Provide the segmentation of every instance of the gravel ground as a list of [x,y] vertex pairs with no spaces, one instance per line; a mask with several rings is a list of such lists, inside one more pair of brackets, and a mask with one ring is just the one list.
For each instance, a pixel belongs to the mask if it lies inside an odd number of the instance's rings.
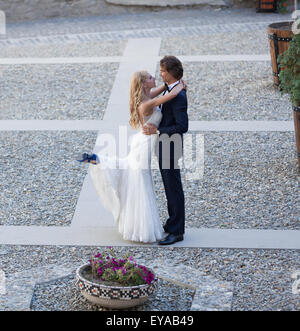
[[210,8],[204,8],[200,9],[192,8],[183,10],[167,9],[156,12],[134,13],[130,14],[97,16],[70,18],[55,18],[45,19],[29,22],[7,24],[7,35],[0,37],[17,38],[33,36],[75,33],[81,33],[96,32],[135,29],[165,28],[204,25],[211,25],[229,23],[250,23],[272,21],[290,20],[291,14],[265,13],[257,13],[251,8],[227,8],[214,10]]
[[[182,169],[182,179],[185,196],[186,216],[186,227],[230,228],[281,229],[300,229],[299,218],[300,220],[299,207],[300,203],[299,192],[300,173],[297,168],[295,137],[293,132],[199,132],[194,132],[193,136],[204,134],[204,177],[199,180],[186,180],[184,175],[191,171],[187,169]],[[153,169],[153,176],[160,215],[162,222],[168,218],[165,195],[159,170]]]
[[[205,133],[205,159],[204,178],[199,181],[183,181],[186,200],[186,227],[258,228],[263,229],[299,229],[299,214],[296,208],[299,204],[299,174],[296,169],[294,132],[241,132],[229,133]],[[87,168],[79,165],[74,159],[82,150],[91,150],[95,143],[97,132],[0,132],[0,184],[0,225],[70,225]],[[0,120],[17,119],[101,119],[119,64],[27,65],[1,66]],[[299,296],[292,293],[292,273],[300,269],[299,250],[199,249],[166,247],[162,248],[118,247],[117,253],[130,253],[138,261],[164,260],[166,264],[184,264],[223,281],[234,282],[232,310],[300,310]],[[185,78],[188,84],[189,120],[292,120],[292,110],[287,96],[282,96],[274,86],[270,64],[266,62],[228,62],[224,63],[184,63]],[[183,26],[245,22],[263,22],[290,17],[286,15],[256,13],[252,9],[218,11],[184,11],[145,14],[102,18],[58,19],[9,25],[7,37],[19,38],[29,36],[135,29],[168,27]],[[66,265],[72,269],[87,261],[94,252],[103,249],[95,247],[47,246],[24,246],[2,245],[0,249],[0,267],[8,276],[22,271],[49,265]],[[234,52],[238,54],[267,54],[268,46],[264,31],[210,34],[210,39],[196,34],[179,40],[174,36],[163,40],[160,54],[167,52],[190,55]],[[55,51],[53,45],[42,45],[31,47],[8,47],[0,51],[0,57],[21,56],[93,56],[119,55],[125,45],[124,41],[113,43],[85,43],[60,45]],[[44,285],[36,285],[32,309],[36,310],[61,309],[81,310],[94,308],[79,300],[70,277],[52,282],[50,291],[43,296]],[[162,296],[157,303],[156,309],[173,310],[188,309],[192,295],[190,291],[165,283],[165,291],[174,301]],[[155,187],[162,220],[166,218],[166,203],[159,171],[154,171]],[[63,283],[68,284],[64,293],[61,289]],[[178,306],[182,297],[184,302]]]
[[[183,63],[184,71],[184,79],[188,87],[188,108],[189,120],[201,120],[205,121],[232,120],[293,120],[293,112],[288,95],[281,95],[277,87],[273,86],[273,78],[270,63],[266,62],[214,62],[200,63],[187,62]],[[159,76],[159,68],[157,68],[156,74],[157,86],[162,82]]]
[[0,132],[0,166],[1,170],[0,177],[0,225],[70,225],[79,195],[88,169],[76,162],[76,157],[86,150],[92,150],[96,140],[97,133],[93,131],[87,132],[53,132],[49,131],[43,132]]
[[[232,310],[300,310],[300,304],[299,295],[292,294],[292,286],[294,281],[291,277],[292,273],[300,269],[299,250],[270,250],[228,249],[198,249],[168,247],[160,248],[134,248],[116,247],[116,252],[121,255],[128,251],[138,261],[149,262],[156,259],[163,259],[167,265],[182,264],[193,267],[206,274],[225,281],[232,281],[234,285],[234,292],[232,306]],[[54,263],[67,265],[72,268],[81,264],[88,260],[92,254],[104,249],[97,247],[25,246],[7,246],[0,247],[0,263],[1,267],[7,275],[23,270]],[[54,291],[59,285],[54,284],[49,293],[44,297],[39,297],[40,305],[33,307],[37,309],[53,308],[60,294]],[[82,303],[73,301],[74,309],[82,308]],[[166,300],[166,305],[164,309],[172,309],[174,305]],[[70,303],[65,300],[60,304],[65,304],[69,307]],[[36,294],[40,293],[41,288],[37,287]],[[179,289],[172,288],[173,294]],[[187,297],[191,296],[186,291]],[[71,290],[68,295],[72,296]]]
[[[17,120],[38,119],[49,120],[53,119],[64,120],[102,119],[119,64],[106,64],[24,65],[10,65],[4,66],[1,76],[6,78],[2,82],[2,88],[0,112],[0,120]],[[276,87],[274,87],[269,63],[226,63],[184,63],[184,78],[188,84],[189,120],[292,120],[292,109],[287,95],[282,96]],[[160,83],[159,73],[156,73],[158,86]]]
[[[217,132],[194,132],[192,136],[204,135],[204,176],[199,180],[185,179],[191,169],[182,169],[182,178],[186,204],[186,227],[280,229],[299,229],[299,196],[298,192],[300,176],[296,166],[294,132],[237,132],[231,133]],[[76,162],[76,157],[83,151],[92,150],[97,136],[97,132],[48,132],[0,132],[1,145],[0,149],[1,161],[0,221],[2,225],[70,225],[87,169]],[[153,168],[153,175],[158,206],[162,223],[168,218],[164,189],[159,170]],[[187,145],[186,152],[195,151],[191,146]]]
[[182,55],[230,54],[269,54],[269,42],[266,31],[260,30],[262,31],[244,32],[221,33],[213,35],[202,35],[191,38],[182,38],[176,37],[163,39],[161,44],[160,55],[163,56],[167,54]]
[[27,120],[31,119],[42,120],[97,120],[102,119],[110,94],[111,89],[119,66],[118,64],[105,63],[103,64],[74,64],[26,65],[4,65],[0,75],[0,87],[1,91],[0,100],[0,120]]
[[[43,284],[37,284],[35,288],[31,304],[31,310],[36,311],[107,311],[111,310],[88,302],[81,294],[75,285],[75,275],[71,275],[67,277]],[[172,311],[188,311],[191,307],[194,291],[190,289],[180,287],[164,280],[159,280],[159,289],[155,295],[151,296],[147,302],[143,305],[131,308],[125,310],[132,311],[161,311],[165,310]],[[177,300],[179,296],[182,300]]]
[[35,57],[43,58],[44,57],[91,57],[114,56],[119,56],[123,54],[124,49],[126,45],[126,41],[107,41],[97,42],[93,42],[79,43],[70,43],[66,42],[63,44],[57,44],[45,45],[41,44],[37,45],[23,45],[21,48],[20,46],[2,47],[0,50],[0,58]]

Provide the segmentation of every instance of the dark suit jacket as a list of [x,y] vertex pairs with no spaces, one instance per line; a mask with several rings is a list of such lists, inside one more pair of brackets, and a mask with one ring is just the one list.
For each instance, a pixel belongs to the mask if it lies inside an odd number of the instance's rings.
[[162,105],[162,116],[163,114],[162,120],[158,128],[161,134],[165,133],[170,136],[175,133],[179,133],[182,137],[182,134],[188,131],[188,120],[187,109],[188,105],[187,102],[186,91],[182,90],[175,98]]
[[[159,142],[157,147],[157,151],[160,162],[162,162],[162,159],[170,160],[175,161],[175,165],[178,160],[183,154],[183,133],[186,133],[188,130],[188,120],[187,109],[188,105],[187,102],[186,91],[182,90],[175,98],[162,105],[162,113],[163,117],[158,129],[160,132]],[[169,144],[170,154],[165,152],[167,151],[162,147],[165,144]],[[177,144],[178,140],[180,140],[182,144]],[[172,137],[173,135],[174,141],[172,142]]]

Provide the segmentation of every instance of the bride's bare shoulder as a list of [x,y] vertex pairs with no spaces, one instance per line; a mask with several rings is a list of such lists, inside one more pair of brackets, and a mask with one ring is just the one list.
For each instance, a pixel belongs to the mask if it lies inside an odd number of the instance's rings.
[[149,100],[145,101],[140,104],[138,108],[139,112],[144,116],[148,116],[152,114],[153,112],[153,110],[152,103],[148,101],[151,101],[152,99]]

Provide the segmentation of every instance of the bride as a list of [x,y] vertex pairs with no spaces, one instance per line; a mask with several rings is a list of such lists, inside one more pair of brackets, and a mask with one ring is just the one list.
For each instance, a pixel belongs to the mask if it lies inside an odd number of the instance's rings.
[[[142,127],[146,126],[150,123],[158,127],[162,118],[162,114],[159,106],[167,102],[176,97],[185,86],[183,80],[169,93],[163,96],[159,96],[165,89],[165,85],[156,88],[155,79],[146,71],[138,71],[132,76],[130,90],[130,124],[132,128],[140,130],[131,138],[130,147],[130,151],[126,158],[109,157],[96,154],[90,154],[84,153],[80,162],[89,163],[93,164],[90,168],[90,174],[97,193],[104,207],[112,213],[119,231],[122,235],[124,240],[139,242],[149,243],[161,240],[164,236],[164,231],[159,216],[151,171],[151,159],[153,156],[159,133],[148,135],[143,134]],[[111,165],[119,163],[119,169]]]

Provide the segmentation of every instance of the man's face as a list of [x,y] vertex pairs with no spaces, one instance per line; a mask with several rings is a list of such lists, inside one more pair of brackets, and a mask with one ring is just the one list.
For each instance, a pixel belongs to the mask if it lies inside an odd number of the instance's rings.
[[160,75],[162,79],[165,83],[169,83],[175,80],[176,82],[176,80],[164,67],[160,66]]

